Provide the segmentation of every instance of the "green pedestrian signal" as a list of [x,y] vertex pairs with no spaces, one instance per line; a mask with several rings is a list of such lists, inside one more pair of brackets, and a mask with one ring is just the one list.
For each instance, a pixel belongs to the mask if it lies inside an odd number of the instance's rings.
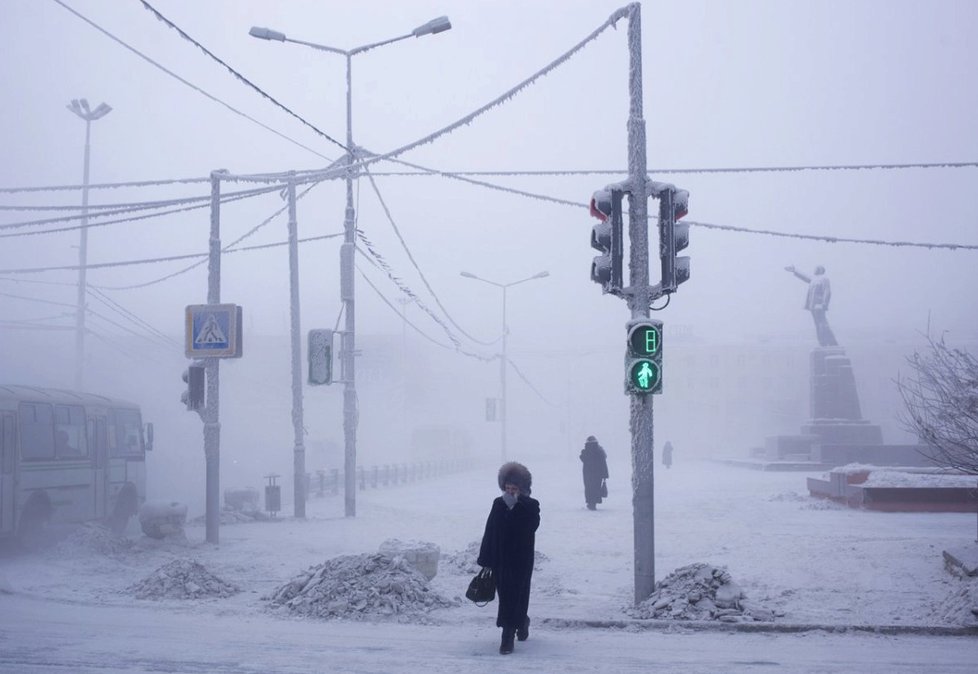
[[645,394],[662,392],[662,321],[650,319],[642,319],[629,323],[626,359],[626,376],[625,387],[626,393]]

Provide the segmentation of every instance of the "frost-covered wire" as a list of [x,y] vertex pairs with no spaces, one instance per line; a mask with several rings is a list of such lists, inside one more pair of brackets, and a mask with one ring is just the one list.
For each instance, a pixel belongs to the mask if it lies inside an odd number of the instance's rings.
[[19,295],[10,293],[0,292],[0,296],[38,303],[73,308],[77,305],[68,303],[42,299]]
[[377,198],[397,238],[400,242],[409,260],[437,305],[452,325],[471,341],[484,345],[490,345],[494,342],[477,339],[464,330],[454,319],[442,303],[415,259],[409,247],[403,237],[373,177],[368,168],[365,172]]
[[558,407],[547,398],[532,384],[526,376],[510,358],[506,358],[508,363],[516,373],[523,381],[543,402],[552,407]]
[[[170,206],[177,206],[189,204],[209,204],[210,196],[205,197],[188,197],[176,199],[139,203],[123,208],[85,213],[77,213],[72,215],[18,222],[0,225],[0,230],[16,229],[61,222],[68,222],[86,218],[90,219],[122,215],[148,210],[155,210]],[[281,186],[267,186],[236,192],[230,192],[221,196],[222,201],[234,201],[280,190]],[[65,230],[46,230],[40,233],[47,233]],[[80,210],[79,206],[74,210]]]
[[[696,174],[729,173],[791,172],[837,170],[841,171],[858,170],[889,170],[951,168],[978,168],[978,162],[932,162],[930,163],[885,163],[850,165],[804,165],[796,166],[701,168],[649,168],[649,174]],[[580,175],[628,175],[628,169],[583,169],[468,171],[443,172],[419,167],[417,171],[373,171],[374,176],[430,176],[439,175],[447,177],[466,176],[554,177]]]
[[[182,269],[152,280],[140,283],[121,286],[98,286],[104,290],[127,290],[143,288],[160,283],[188,272],[206,262],[206,257]],[[274,212],[257,225],[222,248],[222,252],[235,252],[234,246],[251,236],[264,227],[281,214],[288,208],[287,204]],[[319,183],[314,183],[297,195],[296,202],[301,199]],[[316,240],[320,238],[331,238],[336,235],[328,235],[324,237],[316,237],[307,240]],[[247,250],[246,247],[239,250]]]
[[144,330],[164,340],[169,345],[174,346],[179,346],[179,342],[173,339],[113,299],[97,288],[89,286],[86,289],[89,295],[102,303],[111,310],[135,324],[139,326]]
[[323,158],[329,160],[326,156],[294,139],[255,119],[176,74],[120,39],[64,3],[60,0],[53,0],[58,4],[97,30],[157,68],[194,90],[238,115],[252,122],[291,143]]
[[[412,322],[400,311],[394,306],[391,302],[369,278],[357,264],[357,270],[361,276],[387,306],[399,316],[408,325],[420,335],[432,343],[440,347],[483,362],[490,362],[499,358],[498,355],[488,357],[468,351],[458,346],[458,341],[453,339],[451,345],[441,342],[427,334],[420,328]],[[430,311],[426,311],[427,314],[437,321],[438,320]],[[373,264],[377,266],[375,261],[365,258]],[[439,324],[444,328],[444,324]]]
[[[139,0],[144,7],[156,16],[156,18],[178,33],[184,39],[188,41],[209,57],[221,65],[236,78],[285,112],[290,115],[322,137],[341,148],[347,149],[345,145],[320,129],[287,107],[241,74],[164,16],[145,0]],[[60,0],[55,1],[60,3]]]
[[177,184],[188,184],[209,183],[211,178],[181,178],[177,179],[170,179],[143,181],[132,181],[116,183],[94,183],[86,185],[80,184],[53,186],[2,187],[0,187],[0,193],[21,193],[67,191],[79,191],[85,189],[93,190],[172,185]]

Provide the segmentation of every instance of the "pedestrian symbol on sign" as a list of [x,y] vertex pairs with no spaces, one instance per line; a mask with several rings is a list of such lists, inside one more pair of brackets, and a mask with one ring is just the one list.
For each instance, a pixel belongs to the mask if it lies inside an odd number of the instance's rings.
[[185,316],[186,327],[185,334],[185,353],[188,358],[237,358],[242,356],[242,311],[240,306],[232,304],[211,304],[209,305],[190,305],[186,307]]
[[222,330],[214,314],[209,314],[206,319],[204,324],[197,335],[194,341],[196,345],[216,345],[227,346],[228,339]]

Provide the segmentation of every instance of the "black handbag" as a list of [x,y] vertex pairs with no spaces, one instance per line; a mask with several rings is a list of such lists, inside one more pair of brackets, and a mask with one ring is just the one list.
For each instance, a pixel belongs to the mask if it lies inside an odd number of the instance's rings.
[[484,606],[495,599],[496,586],[494,577],[490,568],[484,567],[473,578],[470,582],[465,594],[466,598],[480,606]]
[[606,482],[607,481],[603,479],[601,485],[601,491],[600,493],[602,498],[607,498],[608,496],[608,490]]

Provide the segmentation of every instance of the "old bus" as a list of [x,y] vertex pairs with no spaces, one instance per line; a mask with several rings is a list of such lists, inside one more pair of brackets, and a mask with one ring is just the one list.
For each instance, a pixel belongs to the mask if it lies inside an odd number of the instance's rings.
[[36,540],[49,526],[101,520],[120,532],[145,500],[145,451],[152,448],[152,424],[147,425],[145,437],[139,407],[131,403],[94,394],[18,385],[0,385],[0,538],[16,536],[25,542]]

